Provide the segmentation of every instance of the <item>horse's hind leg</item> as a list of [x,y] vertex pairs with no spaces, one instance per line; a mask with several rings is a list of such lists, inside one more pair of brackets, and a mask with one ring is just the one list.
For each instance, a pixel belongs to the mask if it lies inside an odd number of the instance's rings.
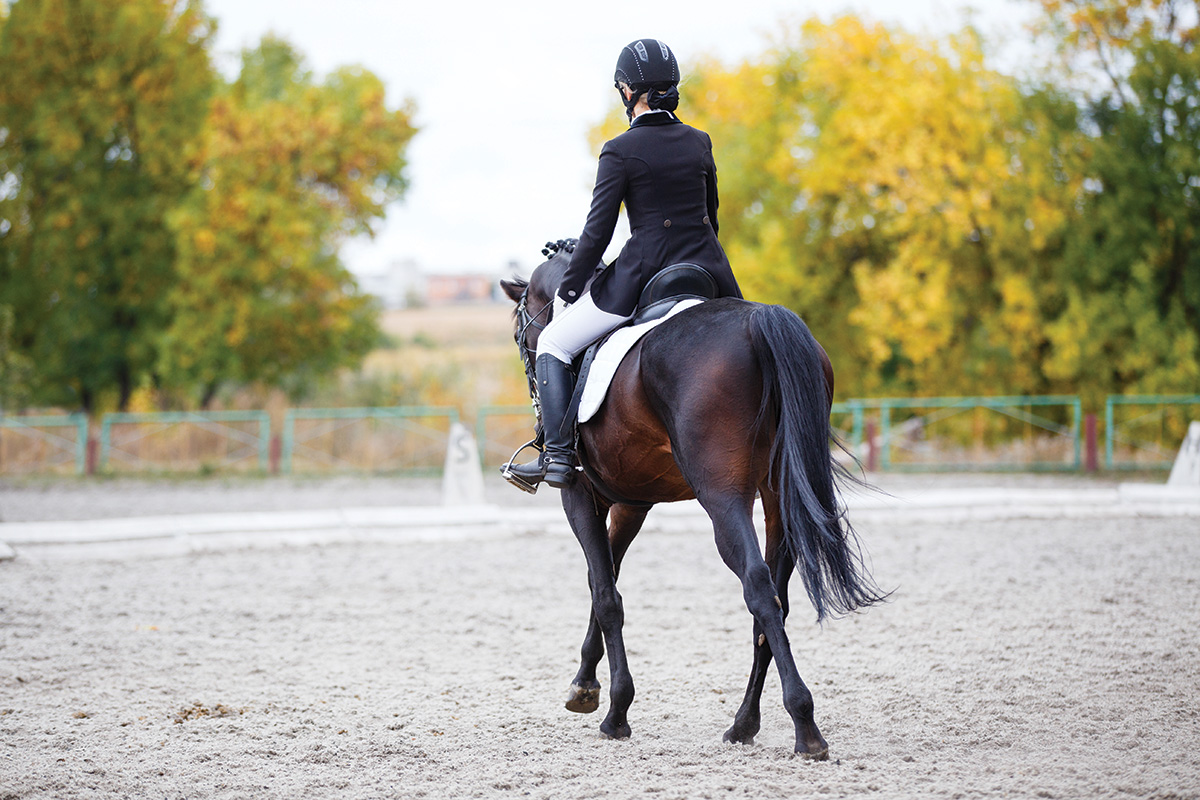
[[800,678],[784,628],[783,601],[777,594],[771,572],[759,551],[751,514],[752,500],[734,495],[707,496],[697,491],[700,501],[713,520],[718,549],[724,561],[741,580],[745,601],[778,666],[783,692],[784,705],[794,722],[796,737],[795,751],[816,759],[828,758],[828,748],[815,723],[812,695]]
[[565,512],[587,560],[589,585],[591,589],[592,611],[602,635],[610,667],[610,703],[609,712],[600,727],[602,733],[611,738],[626,738],[631,734],[626,715],[634,696],[634,685],[628,666],[623,640],[623,605],[615,584],[616,580],[612,550],[609,544],[603,513],[598,513],[590,495],[579,481],[573,486],[562,490],[562,499]]
[[[589,625],[581,650],[581,663],[578,673],[572,683],[565,705],[568,710],[579,713],[592,713],[598,709],[601,685],[596,677],[596,669],[604,653],[603,635],[594,611],[590,615]],[[609,513],[608,537],[613,562],[614,582],[619,575],[621,563],[629,546],[640,530],[650,508],[618,504],[613,506]]]
[[[760,728],[760,703],[765,681],[772,659],[772,652],[761,625],[756,619],[753,625],[753,663],[744,699],[735,717],[734,723],[724,735],[724,741],[751,745]],[[787,589],[790,576],[794,568],[794,562],[786,549],[781,547],[783,531],[777,496],[765,485],[760,488],[766,519],[766,560],[785,621],[789,610],[788,593]]]

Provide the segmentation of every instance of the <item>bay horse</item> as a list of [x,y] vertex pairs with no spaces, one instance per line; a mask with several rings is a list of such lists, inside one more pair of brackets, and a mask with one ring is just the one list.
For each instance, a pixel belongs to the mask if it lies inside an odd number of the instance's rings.
[[[610,668],[610,708],[599,730],[616,740],[630,735],[627,713],[635,694],[623,640],[623,605],[616,583],[622,560],[653,504],[696,498],[711,519],[720,556],[741,581],[745,602],[753,618],[753,666],[744,699],[724,740],[750,744],[760,728],[760,699],[771,660],[777,662],[785,707],[795,726],[795,751],[815,760],[828,758],[828,747],[815,722],[813,697],[799,675],[783,625],[789,611],[788,582],[797,568],[820,623],[829,614],[844,614],[885,599],[863,562],[860,546],[839,499],[834,474],[850,477],[832,457],[830,415],[834,376],[827,356],[798,315],[783,307],[723,298],[703,302],[670,318],[646,334],[622,360],[599,412],[578,427],[577,450],[601,484],[596,485],[584,475],[560,492],[564,511],[587,560],[592,614],[566,708],[588,714],[600,706],[596,667],[607,652]],[[526,365],[532,364],[539,334],[552,312],[552,301],[570,256],[563,248],[534,270],[529,280],[500,281],[505,294],[517,304],[515,337]],[[760,550],[752,516],[756,493],[761,497],[765,515],[765,556]]]

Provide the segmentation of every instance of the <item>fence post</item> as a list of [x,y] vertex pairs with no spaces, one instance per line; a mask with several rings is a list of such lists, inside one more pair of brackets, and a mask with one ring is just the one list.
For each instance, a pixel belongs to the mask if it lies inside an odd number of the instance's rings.
[[85,472],[89,476],[95,475],[97,467],[99,448],[99,442],[94,438],[89,435],[86,441]]
[[273,475],[278,475],[280,471],[280,463],[282,451],[282,442],[281,438],[278,434],[271,437],[270,441],[269,462],[269,472]]
[[867,447],[867,470],[870,472],[877,472],[879,463],[875,425],[874,419],[868,419],[865,423],[865,436]]
[[283,427],[281,451],[281,469],[284,474],[292,474],[292,467],[294,444],[294,432],[295,414],[294,409],[289,408],[285,412]]
[[88,475],[88,442],[90,438],[90,418],[85,414],[77,414],[76,419],[76,441],[75,458],[77,475]]
[[880,435],[881,441],[880,448],[882,452],[878,457],[878,461],[881,469],[886,470],[890,470],[891,432],[891,405],[886,401],[880,406],[881,428]]
[[1098,472],[1099,466],[1097,423],[1097,415],[1089,412],[1085,417],[1085,471],[1091,473]]
[[861,453],[861,449],[864,442],[864,406],[859,402],[852,400],[847,403],[852,409],[853,415],[852,446],[856,454]]
[[1105,430],[1106,434],[1105,453],[1105,463],[1106,469],[1113,470],[1114,462],[1114,447],[1116,435],[1114,425],[1114,408],[1113,395],[1106,396],[1105,409]]

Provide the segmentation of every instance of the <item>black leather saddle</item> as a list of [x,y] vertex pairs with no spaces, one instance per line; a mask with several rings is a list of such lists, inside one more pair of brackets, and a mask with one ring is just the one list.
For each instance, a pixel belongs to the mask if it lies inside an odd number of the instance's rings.
[[675,304],[682,300],[692,298],[704,300],[715,299],[718,290],[716,281],[708,271],[694,264],[681,263],[666,267],[653,276],[641,293],[634,316],[629,324],[637,324],[660,318],[666,315]]

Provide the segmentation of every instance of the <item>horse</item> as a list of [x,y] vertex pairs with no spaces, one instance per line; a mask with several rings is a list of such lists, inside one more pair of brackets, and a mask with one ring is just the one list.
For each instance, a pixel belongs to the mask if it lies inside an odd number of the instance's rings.
[[[846,519],[836,479],[856,480],[833,458],[830,415],[835,377],[828,357],[799,316],[781,306],[720,297],[681,311],[648,332],[628,353],[617,370],[601,409],[576,429],[577,452],[589,469],[560,493],[565,514],[586,558],[591,596],[591,616],[566,708],[586,714],[598,710],[601,687],[595,671],[605,653],[610,665],[609,709],[599,728],[610,739],[630,737],[628,714],[635,692],[623,640],[623,603],[616,586],[622,560],[653,504],[696,499],[711,519],[719,555],[741,582],[745,603],[753,618],[753,664],[745,695],[724,741],[750,745],[760,728],[760,701],[769,665],[777,662],[784,705],[795,726],[795,752],[815,760],[828,759],[828,746],[815,721],[813,696],[799,675],[784,625],[789,612],[788,585],[794,569],[799,572],[820,624],[828,615],[848,613],[885,600],[866,567],[858,537]],[[529,280],[500,280],[503,291],[516,304],[514,337],[528,369],[533,362],[539,334],[552,314],[553,298],[571,255],[561,248],[535,269]],[[765,512],[765,553],[760,550],[752,515],[757,493]]]

